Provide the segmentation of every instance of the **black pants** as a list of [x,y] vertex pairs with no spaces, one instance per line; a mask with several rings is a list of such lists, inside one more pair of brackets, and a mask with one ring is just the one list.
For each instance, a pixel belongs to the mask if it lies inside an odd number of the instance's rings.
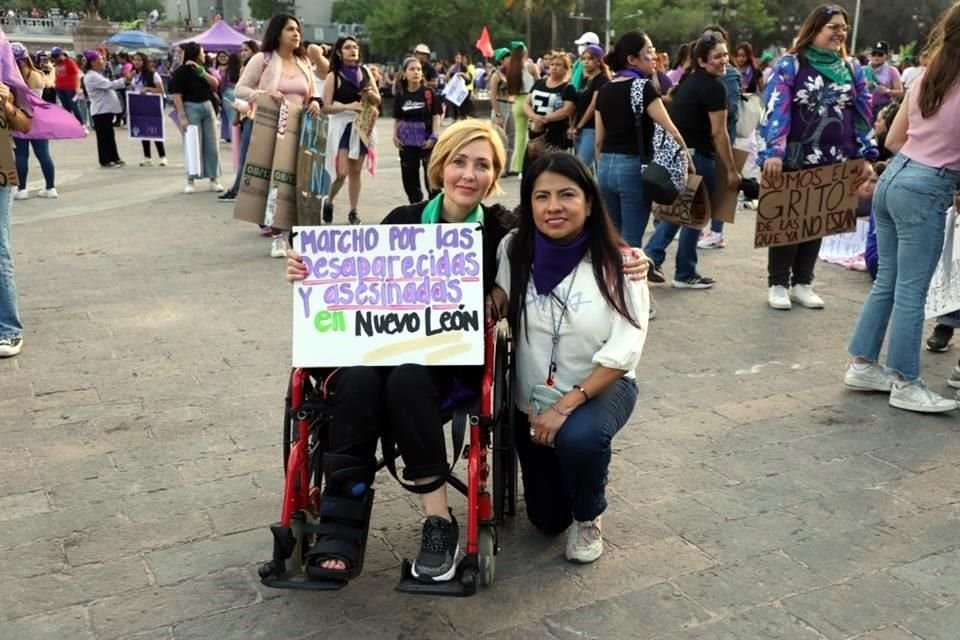
[[[150,141],[143,140],[142,143],[143,152],[146,159],[151,159]],[[164,143],[160,141],[154,141],[160,158],[165,158],[166,156]]]
[[813,283],[815,266],[823,239],[817,239],[797,244],[786,246],[770,247],[768,251],[768,286],[778,286],[788,287],[794,285],[808,285]]
[[333,421],[328,443],[329,452],[353,455],[368,462],[375,455],[377,440],[386,430],[397,444],[405,465],[402,475],[407,481],[442,475],[449,469],[440,407],[444,385],[440,369],[408,364],[395,367],[350,367],[336,372],[327,387],[331,394],[330,403],[333,409]]
[[105,166],[120,160],[116,142],[113,124],[116,114],[108,113],[103,113],[92,116],[97,142],[98,159],[101,166]]
[[400,149],[401,175],[404,189],[410,203],[415,204],[424,201],[424,193],[421,187],[420,171],[422,167],[423,184],[427,185],[428,193],[433,194],[429,190],[429,180],[427,174],[427,168],[431,154],[431,150],[418,147],[411,147],[405,146]]

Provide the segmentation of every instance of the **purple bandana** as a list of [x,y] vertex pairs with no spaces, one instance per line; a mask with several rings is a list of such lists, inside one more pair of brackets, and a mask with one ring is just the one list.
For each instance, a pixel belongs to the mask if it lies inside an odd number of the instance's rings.
[[362,73],[359,64],[351,65],[344,64],[340,69],[341,74],[350,84],[356,88],[359,88],[362,80]]
[[15,60],[13,51],[5,33],[0,28],[0,80],[14,90],[18,98],[29,106],[33,115],[32,130],[27,134],[15,133],[16,138],[41,140],[83,138],[87,135],[82,126],[72,114],[59,106],[46,102],[32,92],[24,81]]
[[582,230],[580,234],[571,242],[567,244],[559,244],[536,229],[535,234],[533,269],[533,278],[536,289],[539,295],[547,295],[568,275],[570,274],[583,258],[587,250],[588,240],[586,230]]
[[614,78],[625,78],[644,79],[648,79],[643,73],[635,69],[629,68],[618,71],[614,74]]

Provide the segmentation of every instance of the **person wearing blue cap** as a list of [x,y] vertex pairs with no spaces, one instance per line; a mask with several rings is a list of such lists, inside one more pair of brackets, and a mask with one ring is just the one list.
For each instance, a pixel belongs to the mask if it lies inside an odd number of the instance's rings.
[[59,47],[53,47],[51,51],[51,57],[55,65],[55,81],[54,86],[57,97],[64,109],[70,112],[83,124],[82,118],[76,103],[76,97],[80,89],[81,71],[76,62]]

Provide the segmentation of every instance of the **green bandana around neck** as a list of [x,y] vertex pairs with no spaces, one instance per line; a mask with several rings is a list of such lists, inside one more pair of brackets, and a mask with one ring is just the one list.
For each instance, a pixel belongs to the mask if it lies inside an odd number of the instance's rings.
[[[421,224],[437,224],[441,222],[443,194],[442,192],[428,202],[423,211],[421,218]],[[465,223],[476,223],[483,224],[484,216],[482,206],[478,204],[475,208],[462,222]]]
[[844,85],[853,81],[849,67],[837,52],[809,46],[805,52],[805,56],[808,63],[819,72],[833,82]]

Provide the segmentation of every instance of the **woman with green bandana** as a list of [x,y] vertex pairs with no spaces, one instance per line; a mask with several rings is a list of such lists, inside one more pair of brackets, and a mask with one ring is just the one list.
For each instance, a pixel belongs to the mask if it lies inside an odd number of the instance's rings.
[[509,44],[511,52],[506,65],[507,93],[513,97],[513,112],[515,132],[514,143],[514,151],[506,176],[516,175],[521,172],[525,156],[528,139],[528,118],[524,109],[529,94],[540,75],[539,69],[537,64],[529,60],[525,43],[518,41],[514,41]]
[[[848,60],[845,42],[850,23],[846,11],[836,5],[822,5],[814,10],[802,24],[794,47],[777,62],[765,91],[766,113],[760,127],[760,146],[758,161],[766,177],[777,180],[783,171],[792,171],[839,163],[855,158],[878,159],[878,150],[872,131],[871,103],[863,69],[857,64]],[[822,309],[825,303],[813,290],[814,267],[818,258],[821,238],[787,246],[771,247],[768,254],[768,305],[774,309],[789,310],[793,301],[807,308]],[[862,178],[867,178],[871,167],[864,162]]]

